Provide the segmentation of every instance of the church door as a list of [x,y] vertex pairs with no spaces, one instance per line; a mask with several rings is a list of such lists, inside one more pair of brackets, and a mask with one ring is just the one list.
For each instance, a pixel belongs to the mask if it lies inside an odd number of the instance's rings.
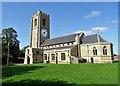
[[94,63],[94,60],[95,59],[91,58],[91,63]]
[[28,55],[27,60],[27,64],[30,64],[30,59]]

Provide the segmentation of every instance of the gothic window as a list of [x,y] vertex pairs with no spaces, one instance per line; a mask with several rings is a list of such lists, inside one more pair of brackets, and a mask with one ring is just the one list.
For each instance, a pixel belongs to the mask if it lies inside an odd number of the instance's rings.
[[51,54],[52,60],[55,60],[55,54]]
[[35,19],[34,22],[34,26],[37,26],[37,19]]
[[61,60],[65,60],[65,53],[61,53]]
[[103,48],[103,55],[107,55],[107,49],[105,45]]
[[44,18],[43,20],[43,26],[45,26],[45,24],[46,20]]
[[97,50],[95,46],[93,49],[93,55],[97,55]]
[[44,59],[47,60],[47,54],[44,54]]

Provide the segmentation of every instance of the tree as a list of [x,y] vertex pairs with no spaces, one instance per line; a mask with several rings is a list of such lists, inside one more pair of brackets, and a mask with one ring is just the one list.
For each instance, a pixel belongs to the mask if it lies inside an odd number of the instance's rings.
[[25,49],[29,47],[29,45],[28,45],[24,47],[20,50],[20,57],[25,57]]
[[[8,49],[9,48],[9,59],[10,57],[9,61],[16,62],[17,62],[20,50],[19,48],[19,44],[20,42],[17,38],[18,36],[16,31],[11,27],[12,28],[7,28],[2,30],[2,63],[5,64],[6,64],[7,61]],[[9,43],[9,46],[8,45]]]

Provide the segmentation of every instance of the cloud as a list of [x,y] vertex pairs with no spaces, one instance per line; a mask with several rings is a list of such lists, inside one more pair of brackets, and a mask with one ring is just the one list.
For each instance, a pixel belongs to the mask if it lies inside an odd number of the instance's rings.
[[108,30],[108,28],[106,27],[92,27],[91,29],[87,31],[88,30],[83,31],[85,30],[81,31],[81,30],[74,32],[77,33],[84,32],[86,36],[87,35],[97,34],[98,29],[100,33],[101,32]]
[[96,33],[90,30],[87,31],[76,31],[75,33],[85,32],[84,33],[85,35],[89,35],[94,34]]
[[86,14],[85,18],[96,17],[94,16],[98,16],[102,13],[99,11],[91,11],[87,16]]
[[92,27],[91,30],[93,31],[97,31],[101,32],[109,29],[106,27]]

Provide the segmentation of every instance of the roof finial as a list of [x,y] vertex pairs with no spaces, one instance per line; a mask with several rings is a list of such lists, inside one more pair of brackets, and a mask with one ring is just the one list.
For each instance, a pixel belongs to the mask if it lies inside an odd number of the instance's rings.
[[97,35],[101,35],[100,34],[99,32],[100,32],[97,28]]
[[83,28],[82,31],[83,33]]
[[100,38],[99,35],[100,37],[99,31],[98,29],[97,32],[97,36],[98,42],[100,42]]
[[82,28],[81,33],[84,33],[83,29]]

